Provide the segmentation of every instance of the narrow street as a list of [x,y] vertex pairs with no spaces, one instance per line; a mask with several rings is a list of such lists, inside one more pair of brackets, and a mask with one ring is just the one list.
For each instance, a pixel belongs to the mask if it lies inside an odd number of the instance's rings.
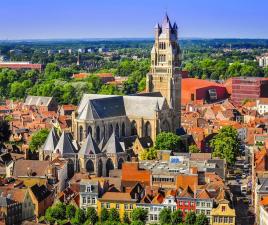
[[234,207],[236,211],[236,224],[239,225],[254,225],[255,219],[255,218],[251,204],[251,197],[250,193],[245,194],[247,195],[241,193],[241,185],[247,182],[247,180],[251,178],[250,177],[251,172],[247,169],[243,168],[246,163],[244,159],[241,159],[236,162],[236,164],[234,168],[235,170],[240,171],[244,174],[246,174],[246,175],[243,179],[240,175],[232,176],[228,176],[228,182],[227,182],[231,192],[233,195],[233,199]]

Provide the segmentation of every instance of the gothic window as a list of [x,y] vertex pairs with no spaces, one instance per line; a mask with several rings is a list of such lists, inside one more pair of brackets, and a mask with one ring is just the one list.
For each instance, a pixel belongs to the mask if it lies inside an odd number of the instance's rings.
[[162,42],[160,42],[159,47],[161,49],[166,49],[166,43]]
[[125,123],[123,121],[121,129],[121,136],[124,137],[125,135]]
[[92,127],[90,126],[88,126],[87,131],[87,135],[90,134],[92,135]]
[[159,62],[165,62],[166,60],[166,55],[159,55]]
[[170,131],[170,126],[167,120],[164,120],[161,127],[161,130],[165,132],[166,130],[166,132]]
[[109,137],[112,135],[113,131],[113,125],[111,123],[109,126]]
[[124,161],[121,157],[118,161],[118,169],[122,169],[122,165],[124,162]]
[[109,173],[111,169],[112,171],[114,169],[114,165],[112,160],[109,158],[108,159],[106,163],[106,176],[109,177]]
[[145,125],[145,137],[151,136],[151,125],[149,121],[147,121]]
[[102,176],[103,164],[102,160],[100,159],[98,163],[98,176],[101,177]]
[[135,120],[133,120],[131,124],[131,135],[137,135],[137,125]]
[[106,128],[104,124],[103,129],[103,137],[105,140],[106,134]]
[[83,128],[81,125],[79,128],[79,141],[82,142],[83,138]]
[[94,164],[92,160],[90,159],[89,159],[86,164],[86,168],[87,172],[90,172],[88,173],[93,172],[94,172]]
[[96,131],[96,138],[97,142],[100,142],[100,128],[101,127],[97,126]]
[[116,123],[115,134],[118,138],[119,136],[119,125],[117,124]]

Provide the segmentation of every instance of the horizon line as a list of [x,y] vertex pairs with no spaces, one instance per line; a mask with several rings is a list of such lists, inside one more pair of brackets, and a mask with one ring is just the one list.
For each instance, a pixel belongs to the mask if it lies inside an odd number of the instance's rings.
[[[31,38],[11,39],[0,39],[0,42],[20,42],[27,41],[25,42],[36,41],[73,41],[77,40],[88,41],[96,41],[115,40],[154,40],[154,37],[108,37],[104,38],[99,37],[95,38]],[[247,37],[246,37],[180,37],[179,40],[268,40],[268,38]]]

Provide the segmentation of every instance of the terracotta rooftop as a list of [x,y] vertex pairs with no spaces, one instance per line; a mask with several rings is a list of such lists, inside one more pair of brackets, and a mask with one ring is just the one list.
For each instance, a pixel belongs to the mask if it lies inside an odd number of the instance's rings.
[[133,201],[133,199],[131,199],[131,197],[129,193],[117,192],[107,192],[98,200],[105,201]]

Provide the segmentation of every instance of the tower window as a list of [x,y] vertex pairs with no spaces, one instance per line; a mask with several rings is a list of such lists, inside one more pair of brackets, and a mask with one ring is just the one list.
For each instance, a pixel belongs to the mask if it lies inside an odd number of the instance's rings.
[[165,62],[166,60],[166,55],[159,55],[159,62]]
[[162,42],[159,43],[159,48],[162,49],[166,49],[166,43]]

